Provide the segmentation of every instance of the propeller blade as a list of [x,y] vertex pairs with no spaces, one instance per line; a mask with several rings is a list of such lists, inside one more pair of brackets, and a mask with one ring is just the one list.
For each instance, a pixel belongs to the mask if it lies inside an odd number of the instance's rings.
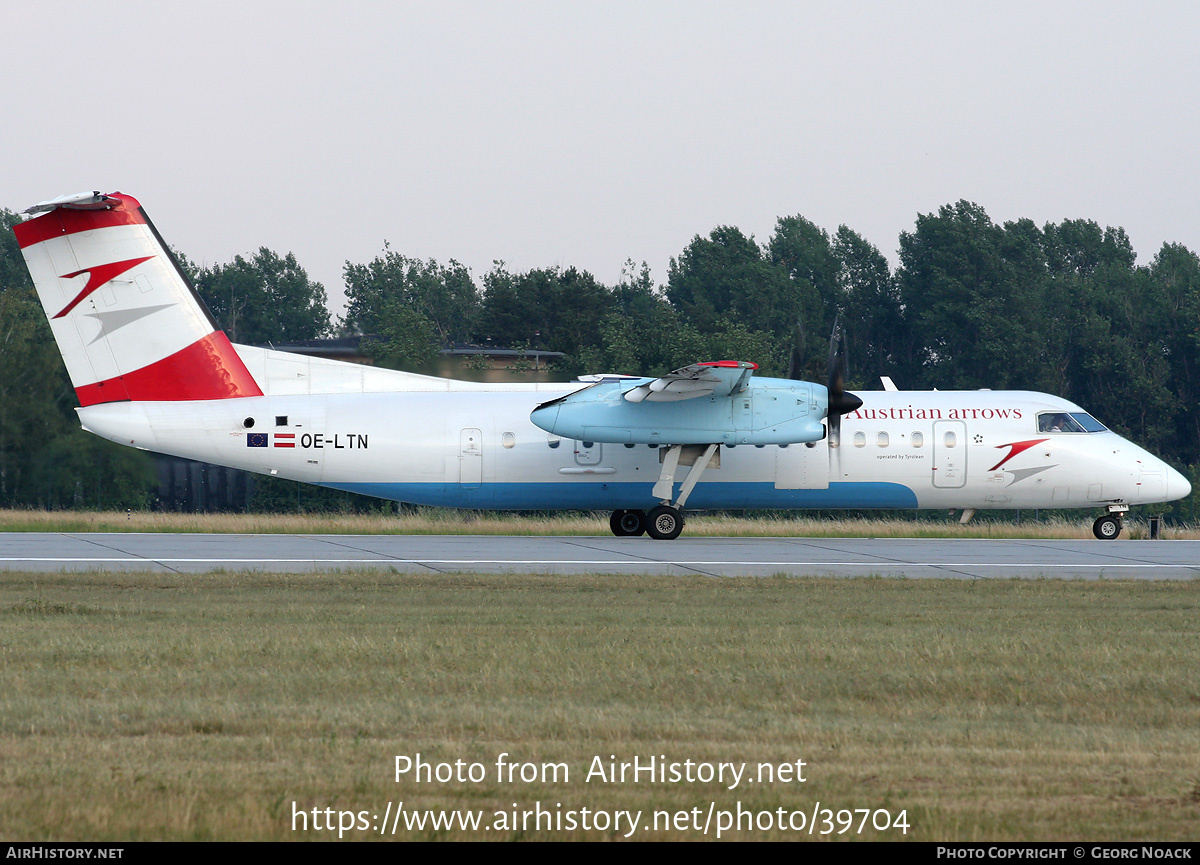
[[790,356],[786,377],[790,380],[803,380],[803,362],[800,350],[797,346],[793,345]]
[[828,392],[828,406],[827,417],[830,439],[840,443],[841,416],[862,407],[862,400],[854,394],[846,392],[844,386],[848,368],[847,347],[845,335],[841,327],[839,314],[835,319],[830,341],[827,388]]
[[835,384],[840,391],[844,381],[844,374],[839,359],[839,346],[841,330],[839,313],[835,318],[829,342],[829,351],[827,371],[827,380],[832,393]]
[[802,319],[797,319],[795,338],[791,350],[786,377],[790,380],[804,380],[803,369],[804,363],[803,352],[806,345],[806,338]]

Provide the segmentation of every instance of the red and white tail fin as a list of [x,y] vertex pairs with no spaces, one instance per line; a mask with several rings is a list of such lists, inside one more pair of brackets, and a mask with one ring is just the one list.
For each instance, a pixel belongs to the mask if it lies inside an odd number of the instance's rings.
[[33,215],[13,228],[81,405],[128,400],[202,400],[259,396],[263,393],[224,333],[220,331],[136,199],[119,193],[103,194],[97,192],[68,196],[41,203],[25,212]]

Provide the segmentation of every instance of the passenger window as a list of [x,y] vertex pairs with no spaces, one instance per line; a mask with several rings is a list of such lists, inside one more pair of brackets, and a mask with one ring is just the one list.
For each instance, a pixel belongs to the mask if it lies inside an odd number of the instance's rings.
[[914,448],[921,448],[923,445],[923,433],[919,431],[914,431],[911,436],[911,443]]
[[510,432],[506,432],[502,434],[502,446],[507,449],[512,449],[515,445],[516,438],[514,433]]
[[877,445],[882,448],[889,447],[889,434],[886,432],[879,432],[877,438]]
[[860,430],[853,435],[853,442],[854,446],[860,448],[865,447],[866,440],[865,433]]
[[946,448],[952,448],[956,446],[957,440],[956,433],[952,431],[946,431],[944,438],[944,443]]

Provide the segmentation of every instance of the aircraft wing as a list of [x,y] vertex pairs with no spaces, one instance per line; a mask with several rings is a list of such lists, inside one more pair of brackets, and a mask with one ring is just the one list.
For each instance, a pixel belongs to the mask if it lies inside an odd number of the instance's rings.
[[750,361],[720,361],[696,363],[673,371],[664,376],[633,388],[624,394],[624,399],[630,402],[661,402],[678,401],[708,396],[730,396],[745,390],[757,364]]

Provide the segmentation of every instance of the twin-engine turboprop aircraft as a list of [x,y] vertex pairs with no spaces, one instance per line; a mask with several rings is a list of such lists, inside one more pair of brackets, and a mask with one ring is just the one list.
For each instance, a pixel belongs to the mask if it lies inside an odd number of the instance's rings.
[[614,534],[673,539],[682,531],[684,504],[699,508],[962,508],[964,521],[982,508],[1100,508],[1096,537],[1115,538],[1130,505],[1176,500],[1191,492],[1188,481],[1164,462],[1117,435],[1072,403],[1046,394],[1006,391],[866,392],[864,401],[842,388],[843,368],[832,360],[829,385],[755,376],[752,362],[726,361],[693,364],[661,377],[598,376],[560,384],[478,384],[232,345],[214,322],[139,203],[127,194],[69,195],[33,206],[14,230],[76,391],[83,428],[120,444],[394,500],[427,505],[491,509],[606,509]]

